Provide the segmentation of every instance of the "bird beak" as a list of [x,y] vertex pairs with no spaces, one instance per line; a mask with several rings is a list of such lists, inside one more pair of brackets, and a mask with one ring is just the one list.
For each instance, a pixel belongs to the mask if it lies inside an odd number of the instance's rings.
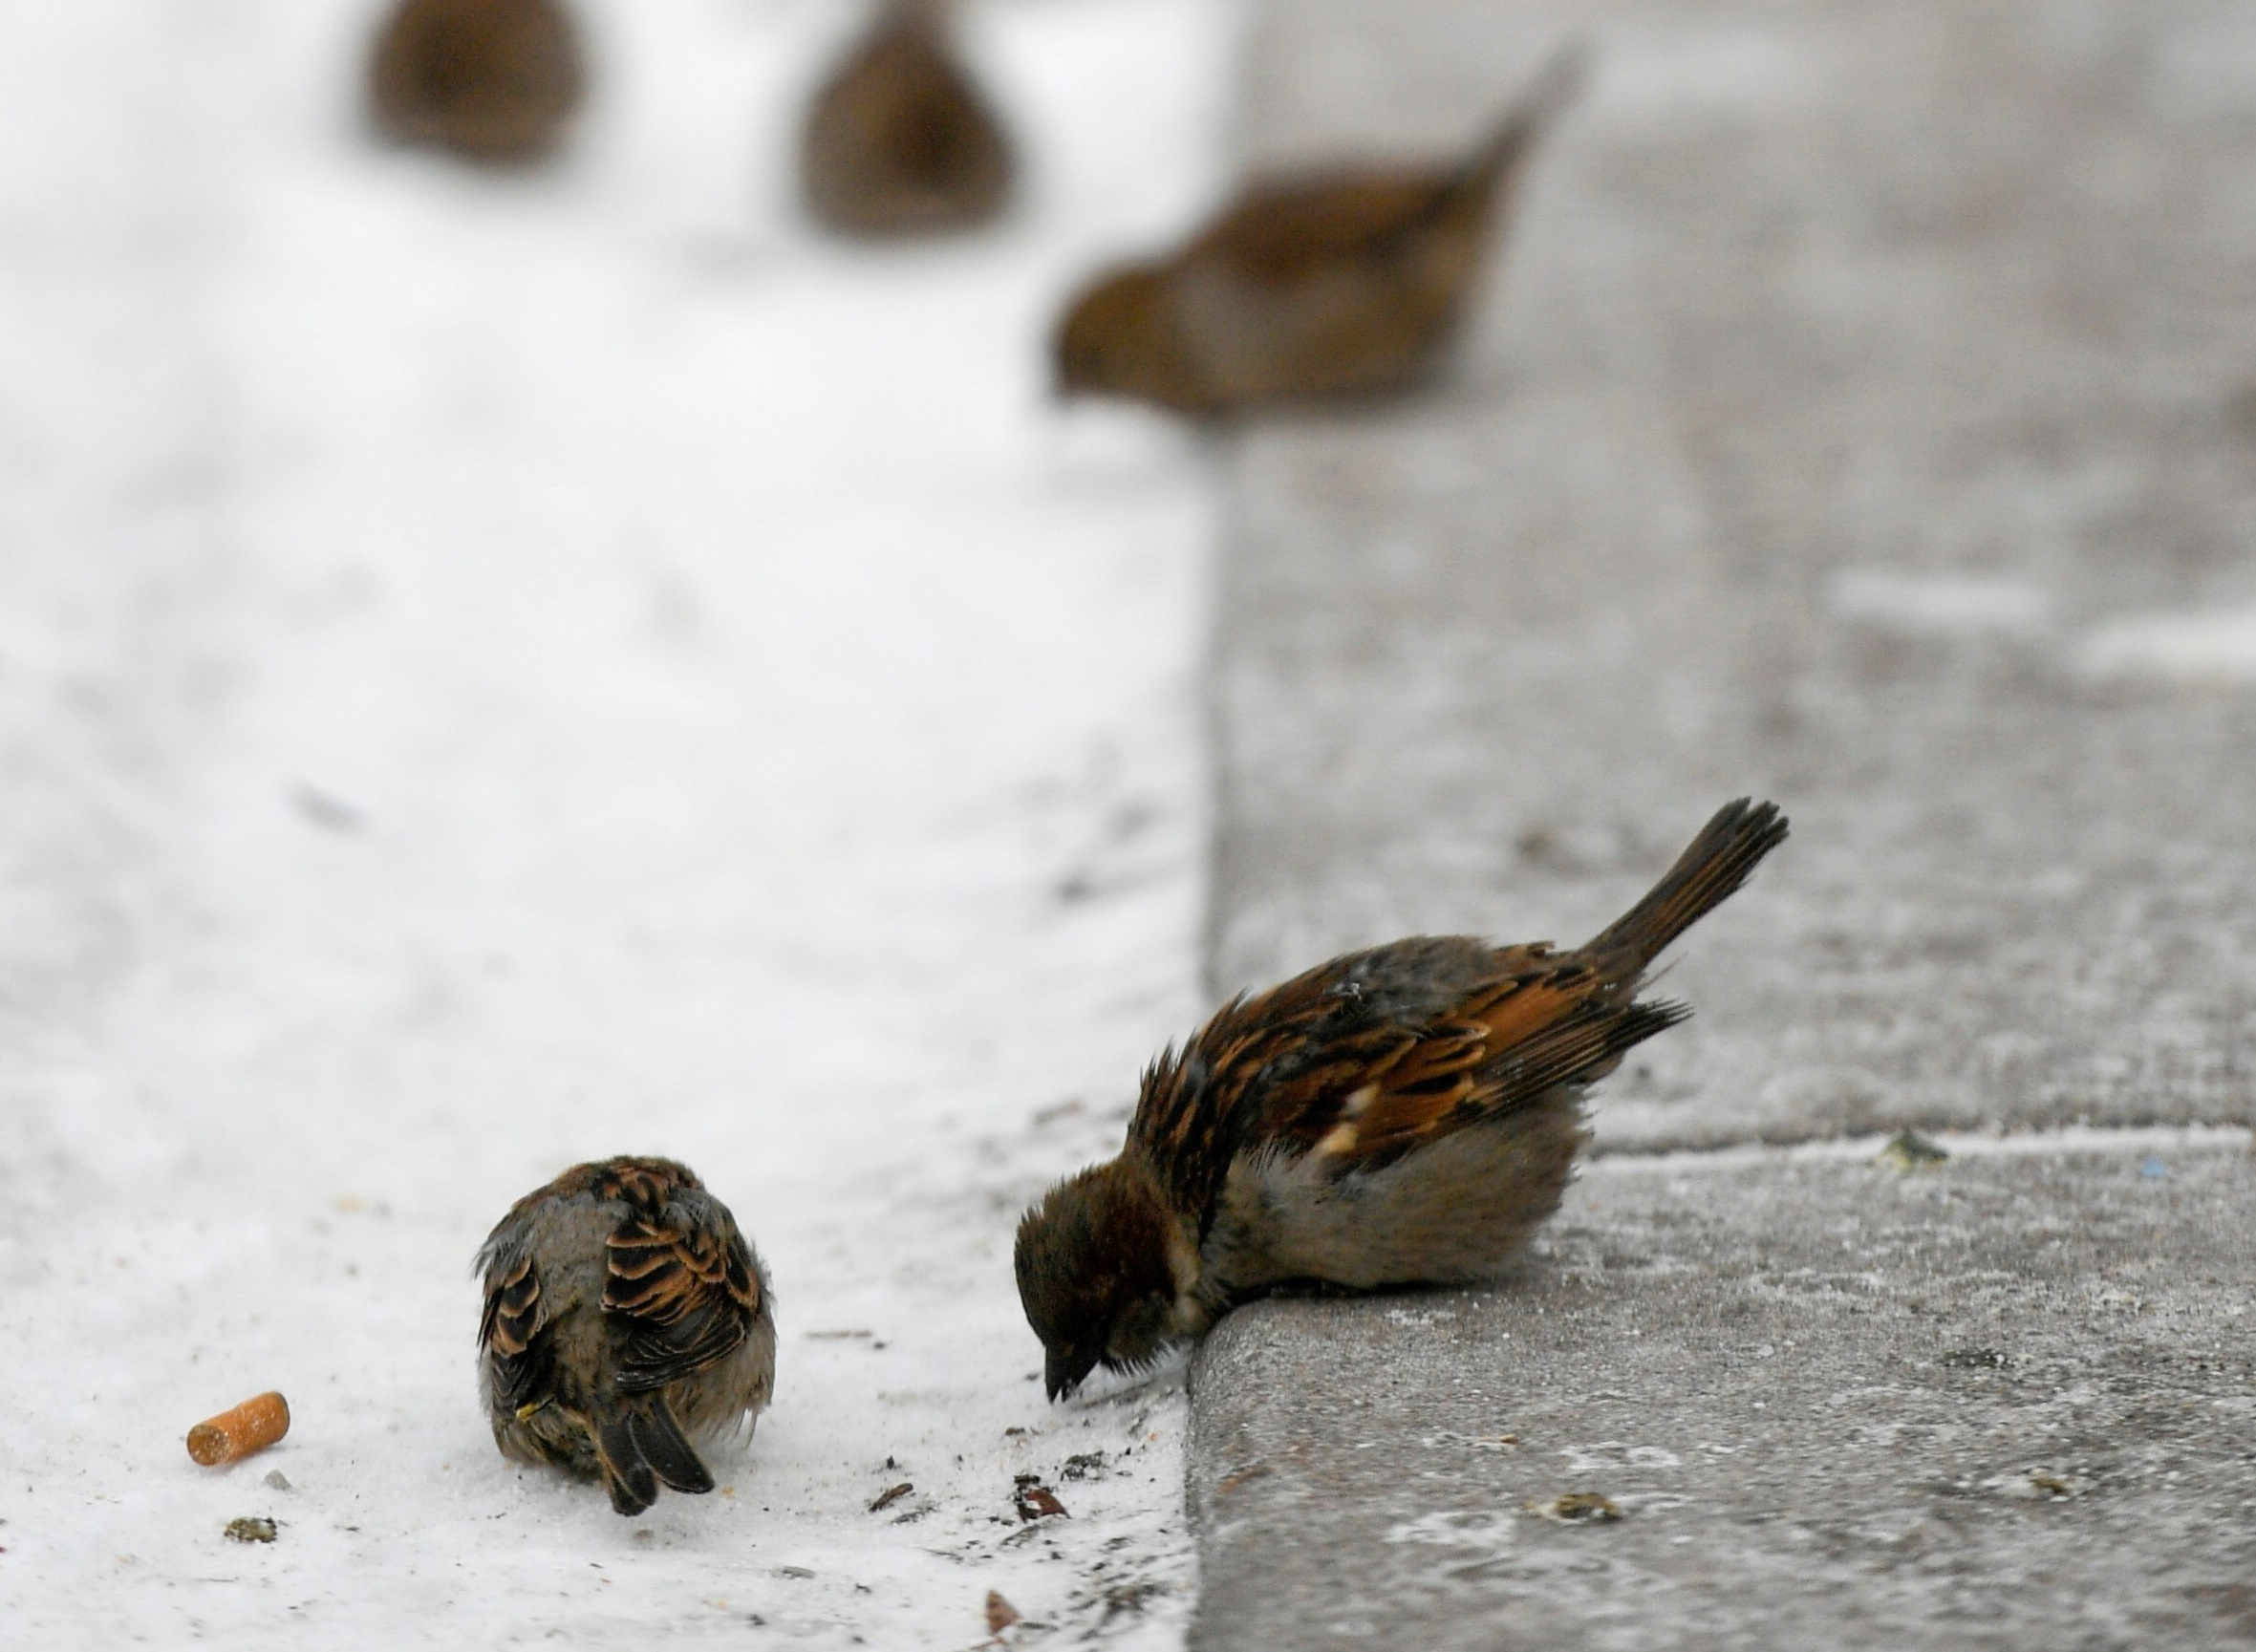
[[1044,1385],[1048,1398],[1053,1402],[1065,1398],[1075,1391],[1098,1362],[1092,1357],[1086,1357],[1072,1349],[1050,1349],[1045,1351]]

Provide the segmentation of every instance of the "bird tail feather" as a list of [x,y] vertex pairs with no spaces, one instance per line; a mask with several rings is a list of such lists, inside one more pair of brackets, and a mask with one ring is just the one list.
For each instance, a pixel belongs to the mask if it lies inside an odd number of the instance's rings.
[[1466,167],[1471,179],[1489,185],[1509,175],[1558,116],[1577,98],[1587,79],[1591,54],[1586,41],[1576,37],[1560,47],[1500,120],[1488,139],[1476,150]]
[[1585,951],[1599,958],[1609,974],[1624,978],[1638,974],[1685,931],[1742,887],[1756,866],[1788,836],[1789,823],[1775,804],[1743,798],[1727,805],[1715,814],[1670,869],[1643,899],[1592,941]]
[[709,1493],[715,1486],[712,1474],[681,1430],[661,1396],[646,1409],[635,1411],[631,1424],[636,1445],[660,1480],[674,1491],[688,1493]]
[[614,1411],[597,1424],[594,1431],[603,1478],[615,1512],[628,1517],[641,1514],[655,1501],[660,1484],[681,1492],[701,1493],[714,1490],[712,1474],[681,1432],[662,1396]]

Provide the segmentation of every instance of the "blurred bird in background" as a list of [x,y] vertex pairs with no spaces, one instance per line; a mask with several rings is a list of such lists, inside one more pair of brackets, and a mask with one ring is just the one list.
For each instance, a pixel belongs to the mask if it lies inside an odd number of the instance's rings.
[[1274,403],[1412,387],[1433,369],[1460,324],[1496,220],[1505,215],[1525,164],[1547,128],[1572,100],[1584,77],[1584,51],[1573,45],[1557,55],[1484,142],[1455,164],[1343,167],[1256,183],[1179,253],[1100,276],[1071,302],[1054,339],[1056,380],[1060,392],[1125,396],[1192,416],[1217,416]]
[[552,151],[583,97],[585,75],[576,27],[557,0],[401,0],[375,39],[370,64],[369,105],[376,129],[396,141],[440,147],[483,164],[520,164],[538,160]]
[[497,1445],[506,1457],[602,1478],[617,1513],[638,1515],[655,1500],[660,1484],[681,1492],[709,1492],[715,1481],[692,1441],[732,1431],[754,1421],[772,1392],[776,1340],[766,1274],[728,1211],[686,1166],[665,1159],[622,1157],[575,1167],[516,1203],[488,1237],[478,1257],[484,1296],[479,1334],[481,1387]]
[[1669,943],[1735,891],[1789,831],[1777,806],[1740,799],[1719,810],[1646,896],[1582,948],[1561,954],[1543,943],[1497,947],[1472,936],[1413,937],[1335,959],[1260,995],[1235,1000],[1148,1069],[1121,1154],[1051,1189],[1020,1224],[1014,1258],[1023,1309],[1045,1348],[1047,1392],[1059,1399],[1098,1367],[1138,1370],[1252,1295],[1302,1281],[1353,1290],[1481,1278],[1497,1271],[1558,1208],[1583,1140],[1582,1096],[1631,1049],[1689,1015],[1683,1003],[1639,999],[1650,965]]
[[857,42],[812,101],[801,143],[802,190],[807,209],[819,223],[843,235],[876,238],[932,235],[966,230],[995,218],[1006,204],[1015,171],[1010,140],[956,54],[950,36],[947,0],[887,0],[872,30]]

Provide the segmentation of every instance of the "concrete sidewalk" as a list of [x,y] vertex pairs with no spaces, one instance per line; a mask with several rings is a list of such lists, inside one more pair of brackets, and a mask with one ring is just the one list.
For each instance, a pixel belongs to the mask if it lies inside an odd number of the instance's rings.
[[[1564,34],[1593,38],[1597,78],[1534,173],[1493,300],[1442,393],[1397,407],[1261,427],[1237,440],[1216,670],[1221,818],[1211,962],[1218,991],[1267,981],[1341,949],[1424,930],[1579,942],[1629,902],[1720,800],[1751,791],[1787,806],[1795,837],[1745,892],[1690,937],[1668,987],[1699,1011],[1609,1083],[1597,1115],[1601,1154],[1816,1140],[1908,1125],[1967,1130],[2246,1124],[2256,980],[2256,25],[2232,3],[1578,4],[1299,0],[1267,8],[1252,52],[1249,159],[1445,148],[1474,129]],[[1312,1646],[1360,1635],[1445,1645],[2013,1644],[2256,1644],[2246,1242],[2256,1206],[2241,1132],[2039,1140],[2034,1157],[1955,1159],[1930,1180],[1778,1154],[1595,1171],[1522,1283],[1461,1299],[1439,1345],[1424,1303],[1269,1306],[1228,1321],[1193,1369],[1205,1574],[1198,1645]],[[1579,1489],[1613,1494],[1629,1516],[1601,1530],[1552,1527],[1519,1507]],[[2126,1267],[2172,1279],[2168,1315],[2102,1307]],[[1749,1387],[1724,1376],[1790,1341],[1822,1349]],[[1923,1260],[1849,1267],[1891,1234]],[[1520,1431],[1516,1453],[1425,1442]],[[1446,1534],[1494,1521],[1491,1558]]]
[[[1731,1154],[1604,1161],[1585,1177],[1524,1275],[1508,1289],[1325,1304],[1264,1304],[1226,1319],[1198,1365],[1192,1485],[1208,1571],[1195,1645],[1232,1648],[1369,1643],[1434,1647],[2201,1647],[2256,1642],[2256,1368],[2245,1307],[2256,1262],[2256,1168],[2238,1134],[2219,1147],[1981,1156],[1907,1173],[1858,1158]],[[1620,1516],[1565,1520],[1558,1500],[1593,1492]]]

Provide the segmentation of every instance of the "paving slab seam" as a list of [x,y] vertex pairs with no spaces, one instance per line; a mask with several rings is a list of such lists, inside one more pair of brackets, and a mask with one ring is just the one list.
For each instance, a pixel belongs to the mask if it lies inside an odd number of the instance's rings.
[[[1943,1149],[1948,1159],[2014,1157],[2067,1153],[2142,1152],[2176,1149],[2256,1151],[2256,1129],[2245,1126],[2195,1124],[2115,1126],[2073,1126],[1996,1133],[1943,1131],[1922,1132],[1923,1139]],[[1727,1169],[1775,1162],[1872,1161],[1898,1136],[1895,1132],[1875,1132],[1849,1136],[1782,1142],[1756,1141],[1714,1147],[1597,1148],[1586,1155],[1585,1168],[1662,1166]]]

